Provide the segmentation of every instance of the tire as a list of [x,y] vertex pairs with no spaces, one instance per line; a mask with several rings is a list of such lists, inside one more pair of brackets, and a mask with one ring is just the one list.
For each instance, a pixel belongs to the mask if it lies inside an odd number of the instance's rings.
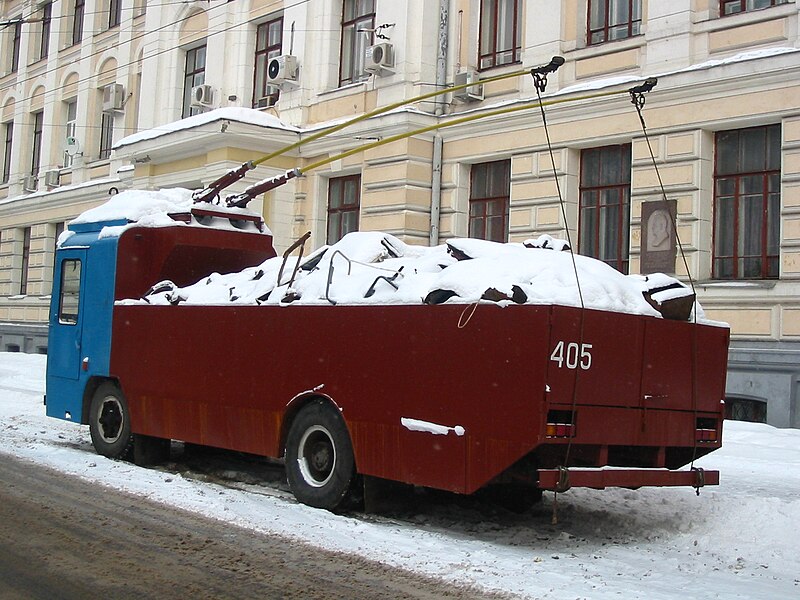
[[309,506],[334,511],[342,505],[354,480],[356,473],[353,449],[347,428],[338,410],[329,404],[319,401],[302,408],[292,423],[288,433],[285,455],[287,477],[291,490],[298,501]]
[[90,433],[93,446],[98,454],[114,459],[126,459],[130,456],[133,442],[129,410],[127,401],[117,386],[109,382],[100,385],[93,396],[90,408],[89,419]]

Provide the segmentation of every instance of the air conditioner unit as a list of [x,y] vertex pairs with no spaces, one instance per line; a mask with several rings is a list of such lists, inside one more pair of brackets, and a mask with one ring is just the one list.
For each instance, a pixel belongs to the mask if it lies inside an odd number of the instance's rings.
[[393,72],[394,62],[394,52],[392,44],[383,42],[367,47],[365,55],[365,62],[364,66],[365,70],[376,75],[380,75]]
[[124,87],[120,84],[115,83],[103,86],[103,94],[102,111],[105,113],[110,113],[120,111],[123,109],[124,101]]
[[202,84],[191,88],[191,99],[190,103],[192,107],[207,107],[211,105],[213,101],[213,89],[210,85]]
[[469,102],[482,101],[484,97],[483,85],[479,83],[480,79],[478,74],[474,71],[466,71],[455,74],[454,85],[458,86],[462,85],[475,84],[453,92],[454,99],[464,102]]
[[295,82],[297,79],[297,57],[290,55],[282,55],[273,58],[269,61],[267,71],[267,82],[273,85],[280,85],[287,82]]
[[29,175],[24,178],[22,182],[24,191],[29,192],[35,192],[37,189],[37,177],[33,175]]
[[45,186],[49,188],[57,187],[59,184],[60,172],[57,168],[53,170],[49,170],[45,172]]

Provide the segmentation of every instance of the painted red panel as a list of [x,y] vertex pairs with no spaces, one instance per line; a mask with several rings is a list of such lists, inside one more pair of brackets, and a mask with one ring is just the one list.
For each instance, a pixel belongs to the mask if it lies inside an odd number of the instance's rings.
[[[641,486],[697,486],[701,481],[703,485],[719,485],[719,471],[704,471],[700,474],[696,471],[645,470],[638,469],[622,470],[591,470],[569,469],[569,482],[572,487],[588,487],[598,489],[603,489],[607,487],[622,487],[637,488]],[[547,470],[540,472],[539,488],[543,489],[556,490],[561,472]]]
[[[281,419],[288,403],[299,394],[317,388],[338,403],[350,431],[360,473],[467,493],[474,491],[541,444],[550,395],[569,407],[577,375],[558,372],[551,357],[554,339],[578,340],[579,310],[558,307],[514,306],[503,308],[482,303],[463,328],[465,306],[450,305],[430,306],[115,306],[111,366],[130,402],[134,431],[276,457],[281,454]],[[641,445],[692,444],[693,412],[648,411],[638,405],[643,339],[665,327],[670,343],[682,343],[692,324],[671,324],[647,317],[586,311],[584,339],[592,342],[590,369],[577,369],[579,416],[577,443]],[[702,340],[716,361],[705,366],[724,369],[727,331],[703,327]],[[466,430],[464,437],[411,431],[400,424],[403,417]],[[717,397],[719,377],[714,373],[714,384],[700,389]],[[658,376],[672,376],[669,366],[659,362]]]
[[639,316],[556,306],[553,310],[553,321],[549,340],[548,367],[549,402],[571,405],[575,399],[573,395],[577,388],[577,404],[612,406],[639,406],[641,395],[642,352],[644,340],[645,323],[657,320]]
[[260,264],[265,260],[276,255],[270,235],[180,225],[172,227],[157,228],[133,227],[125,230],[119,240],[115,292],[115,300],[141,297],[156,283],[169,279],[179,286],[187,286],[214,272],[229,273]]

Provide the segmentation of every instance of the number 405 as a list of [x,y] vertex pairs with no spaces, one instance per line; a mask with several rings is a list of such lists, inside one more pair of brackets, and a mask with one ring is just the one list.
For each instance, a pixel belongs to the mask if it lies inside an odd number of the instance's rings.
[[592,344],[585,343],[581,344],[570,342],[559,341],[550,356],[550,360],[556,362],[559,368],[578,369],[587,370],[591,368],[592,362],[592,353],[591,355]]

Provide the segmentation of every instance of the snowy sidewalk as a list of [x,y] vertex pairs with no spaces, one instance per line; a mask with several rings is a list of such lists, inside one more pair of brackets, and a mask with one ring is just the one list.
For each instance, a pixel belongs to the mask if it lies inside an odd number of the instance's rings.
[[527,598],[631,598],[664,599],[709,598],[776,599],[800,598],[800,431],[739,422],[725,422],[724,448],[697,462],[697,466],[721,470],[721,486],[702,490],[700,497],[688,489],[606,490],[573,490],[559,497],[559,526],[550,526],[551,494],[546,494],[542,507],[520,516],[497,513],[477,516],[460,507],[442,507],[405,519],[365,519],[335,515],[256,490],[242,491],[190,480],[174,474],[111,461],[93,453],[87,428],[45,417],[43,403],[45,360],[44,356],[0,353],[0,452],[24,458],[76,476],[251,529],[300,539],[324,548],[351,553],[460,584],[470,584]]

